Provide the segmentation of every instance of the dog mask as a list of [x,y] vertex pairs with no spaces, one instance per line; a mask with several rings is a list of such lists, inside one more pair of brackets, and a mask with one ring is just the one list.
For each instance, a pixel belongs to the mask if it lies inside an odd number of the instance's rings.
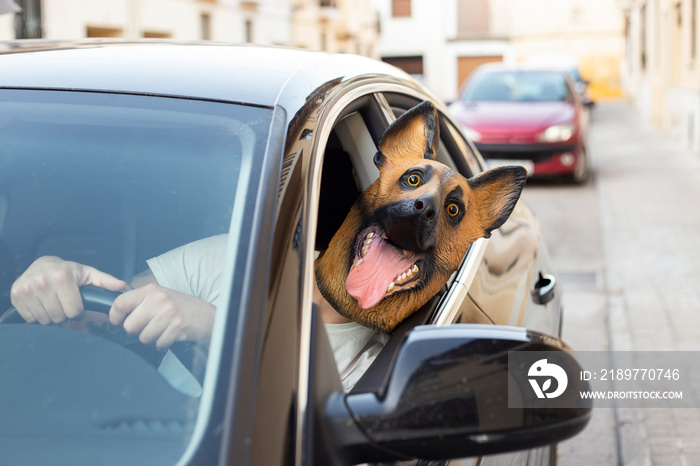
[[521,167],[505,167],[492,169],[468,179],[435,160],[439,142],[438,116],[435,107],[426,101],[403,114],[389,126],[382,136],[374,161],[380,172],[379,178],[366,189],[355,202],[345,220],[315,264],[315,273],[319,290],[325,299],[343,316],[365,326],[389,332],[439,292],[459,265],[471,243],[480,237],[489,237],[492,230],[501,226],[510,215],[520,195],[526,179],[526,171]]

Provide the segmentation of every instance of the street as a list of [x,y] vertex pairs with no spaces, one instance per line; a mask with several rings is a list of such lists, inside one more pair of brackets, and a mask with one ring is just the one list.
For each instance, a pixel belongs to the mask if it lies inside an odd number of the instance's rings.
[[[700,212],[697,201],[700,197],[700,158],[683,149],[621,101],[599,102],[592,112],[588,149],[593,165],[593,176],[583,187],[556,182],[531,182],[522,196],[539,216],[548,246],[564,289],[564,314],[563,339],[576,350],[700,351]],[[559,446],[559,465],[700,465],[700,409],[602,409],[595,409],[591,422],[583,433]]]

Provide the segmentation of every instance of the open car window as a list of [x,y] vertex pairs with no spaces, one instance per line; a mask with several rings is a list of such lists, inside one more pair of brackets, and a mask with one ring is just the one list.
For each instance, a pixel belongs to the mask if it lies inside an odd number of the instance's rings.
[[[363,190],[377,178],[379,173],[373,161],[382,133],[395,118],[420,101],[401,95],[391,95],[389,102],[381,95],[368,96],[351,106],[335,123],[327,141],[324,154],[319,202],[319,210],[316,237],[316,251],[324,251],[333,236],[338,230],[353,204]],[[364,389],[380,386],[383,382],[393,355],[399,346],[404,334],[413,327],[429,322],[433,317],[444,291],[449,288],[449,284],[442,291],[405,322],[387,339],[388,343],[359,382],[358,387]],[[441,121],[441,129],[444,133],[439,145],[438,160],[456,170],[465,173],[479,170],[475,158],[466,162],[464,157],[453,157],[455,150],[471,150],[449,121]],[[338,367],[342,379],[344,375],[344,367]]]

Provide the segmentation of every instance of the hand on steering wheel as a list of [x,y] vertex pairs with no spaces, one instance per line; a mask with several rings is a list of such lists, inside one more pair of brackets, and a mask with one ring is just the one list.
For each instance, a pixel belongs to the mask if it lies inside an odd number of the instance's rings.
[[[83,308],[108,315],[114,301],[121,293],[89,285],[79,288],[80,293],[83,303]],[[12,305],[0,318],[0,324],[15,323],[27,323],[16,308]]]
[[[92,311],[108,315],[113,305],[115,300],[122,292],[113,291],[89,285],[78,288],[83,302],[83,308]],[[114,332],[100,331],[94,332],[105,338],[125,346],[137,343],[140,343],[138,336],[134,335],[128,335],[120,326],[121,332]],[[191,342],[176,342],[169,348],[182,362],[192,360],[192,353],[195,343]],[[18,324],[26,322],[15,307],[11,306],[0,318],[0,324]],[[152,347],[152,351],[146,351],[140,350],[136,352],[157,367],[164,354]]]

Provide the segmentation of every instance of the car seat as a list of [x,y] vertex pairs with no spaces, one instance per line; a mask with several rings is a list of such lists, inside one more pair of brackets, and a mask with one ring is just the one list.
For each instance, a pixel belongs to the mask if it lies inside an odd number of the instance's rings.
[[353,167],[349,155],[342,147],[340,141],[335,133],[331,133],[325,153],[322,171],[318,221],[315,247],[318,252],[326,249],[331,239],[340,227],[360,193],[353,176]]

